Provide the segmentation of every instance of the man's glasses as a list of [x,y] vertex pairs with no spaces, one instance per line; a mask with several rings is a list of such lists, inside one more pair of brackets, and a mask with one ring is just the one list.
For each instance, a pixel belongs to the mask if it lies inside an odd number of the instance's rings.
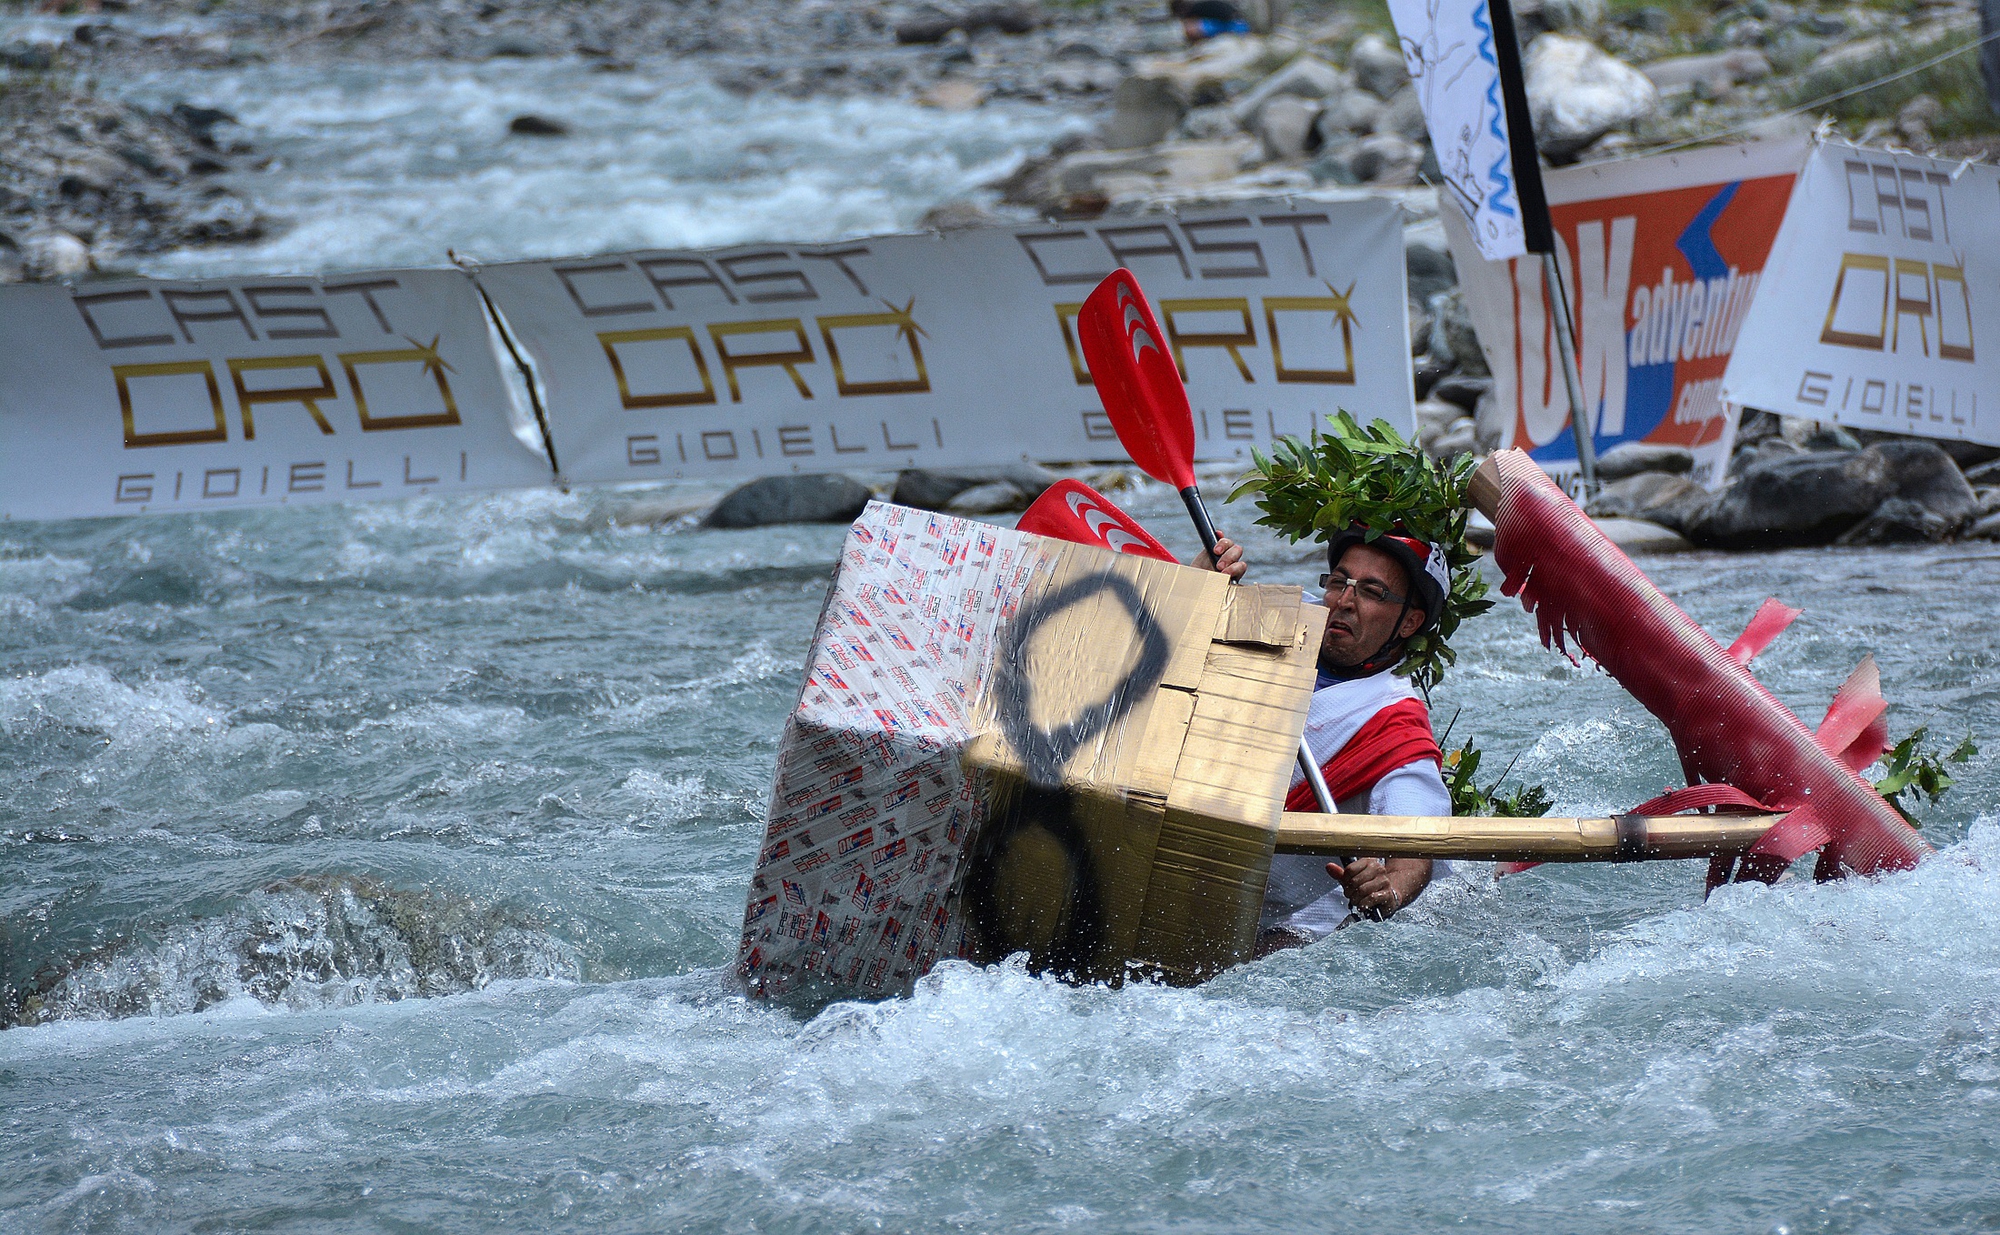
[[1338,594],[1351,590],[1375,604],[1401,605],[1407,601],[1405,597],[1391,592],[1379,583],[1372,580],[1359,580],[1339,571],[1320,575],[1318,584],[1325,594],[1325,598],[1330,601]]

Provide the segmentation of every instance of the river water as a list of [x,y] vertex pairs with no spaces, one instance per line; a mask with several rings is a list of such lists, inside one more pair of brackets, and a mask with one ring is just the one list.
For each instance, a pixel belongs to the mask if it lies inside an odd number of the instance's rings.
[[[2000,762],[1983,753],[1924,825],[1941,853],[1917,871],[1878,880],[1729,887],[1703,902],[1700,863],[1460,873],[1396,919],[1237,969],[1196,990],[1069,988],[1010,967],[943,966],[908,999],[798,1011],[747,1003],[726,982],[775,753],[842,528],[628,528],[618,516],[649,493],[594,491],[0,527],[0,974],[22,1023],[0,1032],[0,1231],[1384,1231],[1988,1231],[2000,1217]],[[1809,722],[1863,653],[1880,661],[1894,729],[2000,744],[2000,552],[1953,546],[1649,559],[1661,585],[1726,640],[1769,594],[1807,610],[1757,670]],[[1543,650],[1514,604],[1468,625],[1434,711],[1575,814],[1621,809],[1677,781],[1665,733],[1604,676]],[[603,244],[803,236],[909,220],[945,182],[1007,152],[1016,119],[998,115],[936,179],[823,192],[879,206],[687,225],[603,220],[574,198],[558,243],[502,210],[438,223],[497,257]],[[342,265],[356,254],[333,221],[353,168],[295,191],[302,225],[263,253],[176,258],[175,269]],[[1158,486],[1119,497],[1179,552],[1191,549],[1175,497]],[[1258,579],[1304,582],[1317,564],[1253,534]],[[415,173],[385,173],[388,199],[430,193]],[[928,120],[877,103],[890,134]]]

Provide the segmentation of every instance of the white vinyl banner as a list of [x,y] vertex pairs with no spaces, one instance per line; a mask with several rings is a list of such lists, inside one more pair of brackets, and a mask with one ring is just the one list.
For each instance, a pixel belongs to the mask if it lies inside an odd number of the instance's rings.
[[1417,93],[1446,188],[1470,223],[1470,235],[1484,258],[1498,261],[1526,253],[1521,207],[1516,187],[1488,0],[1390,0],[1389,7],[1413,86]]
[[1197,213],[862,239],[844,243],[645,253],[496,265],[476,275],[540,374],[560,470],[568,481],[600,482],[1007,462],[1116,460],[1124,455],[1092,388],[1077,340],[1076,311],[1094,285],[1120,264],[1133,270],[1152,299],[1191,393],[1199,458],[1237,460],[1282,434],[1305,435],[1340,408],[1412,431],[1413,417],[1400,219],[1394,204],[1373,200],[1341,203],[1261,202]]
[[[1694,480],[1711,488],[1721,486],[1734,439],[1736,413],[1720,395],[1725,364],[1743,349],[1738,334],[1753,302],[1763,304],[1760,284],[1805,149],[1799,142],[1771,142],[1559,169],[1545,179],[1562,276],[1579,347],[1582,395],[1598,455],[1627,442],[1686,447],[1694,455]],[[1581,480],[1560,353],[1548,311],[1542,261],[1525,258],[1493,264],[1479,259],[1462,222],[1447,209],[1445,219],[1469,309],[1490,367],[1503,417],[1502,444],[1526,449],[1551,475],[1575,488]]]
[[2000,169],[1825,142],[1812,153],[1779,233],[1765,286],[1749,315],[1723,381],[1723,397],[1743,405],[1860,428],[2000,445]]
[[545,484],[553,480],[547,457],[517,436],[511,395],[498,364],[477,292],[467,275],[450,270],[374,272],[322,278],[266,278],[0,287],[0,518],[62,518],[397,497],[440,491]]

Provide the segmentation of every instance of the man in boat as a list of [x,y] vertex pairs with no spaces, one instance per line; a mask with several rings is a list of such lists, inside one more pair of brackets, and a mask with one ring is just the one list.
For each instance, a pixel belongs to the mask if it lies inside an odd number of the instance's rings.
[[[1358,524],[1328,543],[1329,571],[1320,580],[1329,617],[1318,659],[1319,674],[1304,733],[1342,813],[1449,816],[1452,799],[1441,777],[1441,760],[1423,700],[1394,669],[1403,660],[1410,638],[1439,621],[1450,588],[1443,552],[1399,528],[1370,542]],[[1315,941],[1344,925],[1353,913],[1384,919],[1415,900],[1433,879],[1434,862],[1415,858],[1358,858],[1343,864],[1299,855],[1278,855],[1273,861],[1262,916],[1258,955]],[[1196,563],[1240,579],[1246,568],[1241,547],[1221,537],[1213,564],[1205,553]],[[1286,810],[1313,811],[1319,809],[1301,773],[1295,771]]]

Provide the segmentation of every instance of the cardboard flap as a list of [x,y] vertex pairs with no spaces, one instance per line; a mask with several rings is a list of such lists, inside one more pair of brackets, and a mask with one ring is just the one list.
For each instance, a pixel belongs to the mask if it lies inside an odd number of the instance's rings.
[[1245,585],[1228,588],[1215,638],[1215,642],[1250,645],[1275,649],[1291,649],[1301,636],[1303,598],[1299,587],[1279,585]]

